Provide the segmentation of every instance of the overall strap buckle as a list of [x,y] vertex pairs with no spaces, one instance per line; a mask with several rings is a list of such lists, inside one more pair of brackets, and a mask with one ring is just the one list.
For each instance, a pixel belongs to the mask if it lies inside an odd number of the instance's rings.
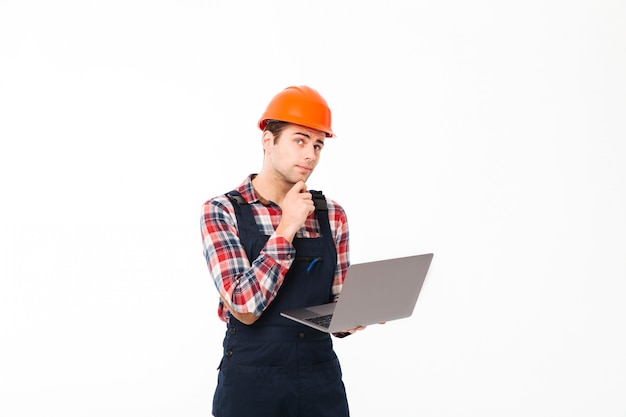
[[328,209],[327,202],[325,197],[321,191],[310,190],[316,210],[323,210],[327,211]]

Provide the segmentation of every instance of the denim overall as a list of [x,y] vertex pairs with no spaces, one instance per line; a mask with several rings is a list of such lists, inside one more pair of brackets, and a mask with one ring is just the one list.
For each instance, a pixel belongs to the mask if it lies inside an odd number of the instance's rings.
[[[350,416],[339,361],[334,351],[330,335],[316,330],[280,316],[280,311],[330,302],[331,298],[331,288],[337,261],[336,249],[331,233],[325,199],[321,193],[315,192],[316,213],[321,227],[322,237],[313,239],[295,238],[296,257],[276,297],[256,322],[251,325],[242,324],[231,315],[223,343],[223,355],[219,369],[218,381],[213,401],[213,414],[217,417],[339,417]],[[249,206],[238,193],[232,191],[229,195],[236,212],[240,237],[249,259],[255,260],[269,237],[260,232]]]

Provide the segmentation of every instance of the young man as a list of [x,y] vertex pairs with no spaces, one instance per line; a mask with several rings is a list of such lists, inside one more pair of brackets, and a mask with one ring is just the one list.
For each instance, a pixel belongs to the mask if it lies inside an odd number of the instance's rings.
[[[306,188],[306,182],[317,165],[326,140],[334,136],[331,126],[331,113],[325,100],[316,90],[306,86],[293,86],[275,95],[257,124],[262,131],[263,163],[261,171],[248,177],[234,191],[211,199],[202,206],[201,229],[205,260],[220,296],[218,315],[227,325],[212,412],[217,417],[266,416],[339,417],[350,415],[340,366],[330,336],[280,316],[281,311],[329,302],[338,298],[349,264],[349,235],[346,215],[340,204]],[[361,328],[346,330],[350,335]]]

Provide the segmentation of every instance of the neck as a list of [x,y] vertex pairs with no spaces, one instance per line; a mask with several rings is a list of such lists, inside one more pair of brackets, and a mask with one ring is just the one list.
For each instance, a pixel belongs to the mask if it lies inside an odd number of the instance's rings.
[[283,179],[274,177],[262,172],[252,179],[252,184],[258,197],[262,200],[266,200],[271,201],[279,205],[281,204],[285,195],[293,186],[293,184],[288,183]]

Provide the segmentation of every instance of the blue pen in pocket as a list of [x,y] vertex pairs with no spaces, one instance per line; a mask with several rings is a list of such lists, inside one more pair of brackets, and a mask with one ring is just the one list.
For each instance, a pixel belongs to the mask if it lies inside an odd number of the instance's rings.
[[315,264],[323,259],[321,258],[323,257],[316,257],[312,259],[308,267],[307,268],[306,272],[309,274]]

